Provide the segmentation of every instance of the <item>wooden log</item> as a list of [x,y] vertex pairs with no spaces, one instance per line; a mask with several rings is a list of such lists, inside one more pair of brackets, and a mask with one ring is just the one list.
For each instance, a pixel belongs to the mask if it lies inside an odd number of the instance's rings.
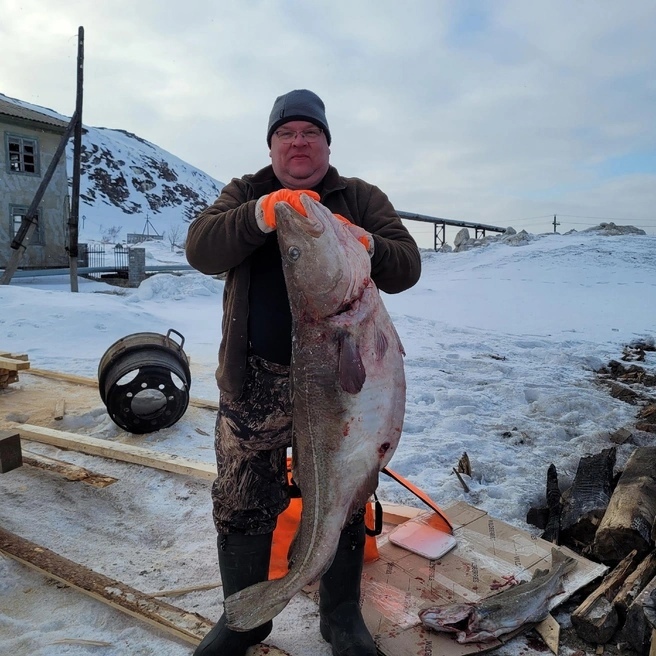
[[546,494],[548,513],[548,519],[542,538],[555,544],[559,544],[560,535],[561,517],[562,511],[561,494],[558,482],[558,476],[556,466],[551,464],[548,469],[547,473]]
[[5,389],[8,385],[18,381],[18,372],[0,368],[0,389]]
[[22,464],[22,457],[20,435],[19,431],[0,431],[0,473],[6,473],[21,466]]
[[603,517],[611,497],[613,482],[613,473],[616,456],[616,448],[612,447],[594,455],[580,458],[573,485],[563,497],[562,503],[563,507],[560,519],[560,533],[561,543],[573,547],[580,548],[589,546],[593,541],[596,530]]
[[[214,623],[196,613],[189,612],[151,597],[119,581],[112,579],[64,557],[48,549],[14,534],[0,527],[0,552],[23,564],[63,583],[112,607],[193,645],[197,645],[212,627]],[[249,656],[290,656],[287,652],[270,645],[260,644],[248,652]]]
[[26,439],[48,444],[62,448],[100,456],[120,461],[134,463],[174,473],[182,474],[212,481],[216,478],[216,465],[159,452],[127,444],[89,437],[73,433],[26,424],[20,424],[21,435]]
[[606,563],[619,561],[633,549],[637,549],[642,557],[652,549],[651,533],[656,515],[656,447],[639,447],[631,454],[595,536],[593,551],[597,558]]
[[628,609],[633,602],[651,579],[656,575],[656,551],[652,551],[638,566],[629,576],[615,598],[614,603],[621,622],[625,621]]
[[70,481],[77,481],[85,483],[98,488],[104,488],[118,481],[116,478],[95,473],[85,468],[28,451],[23,451],[23,463],[26,465],[48,471],[54,473],[63,477]]
[[654,628],[653,622],[656,622],[656,576],[645,587],[629,607],[623,632],[626,639],[639,654],[647,654],[649,650],[651,640],[651,636]]
[[633,551],[604,578],[601,584],[583,602],[571,615],[571,620],[577,634],[585,641],[595,644],[605,644],[612,638],[619,625],[619,618],[613,603],[614,598],[635,566],[637,552]]

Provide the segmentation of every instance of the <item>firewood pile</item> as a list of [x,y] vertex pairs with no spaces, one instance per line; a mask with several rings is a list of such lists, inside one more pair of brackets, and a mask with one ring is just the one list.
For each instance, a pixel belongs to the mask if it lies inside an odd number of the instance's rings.
[[7,388],[9,385],[18,381],[18,371],[29,368],[28,356],[23,354],[16,354],[0,351],[0,390]]
[[[622,471],[615,472],[617,446],[613,445],[596,454],[581,458],[571,487],[561,492],[556,469],[552,463],[546,476],[546,507],[529,509],[527,521],[543,530],[542,537],[557,544],[567,546],[590,559],[605,564],[610,568],[606,576],[572,613],[572,624],[579,637],[589,643],[603,645],[613,640],[627,643],[639,654],[656,654],[656,438],[650,435],[656,433],[656,377],[639,365],[613,361],[597,372],[601,383],[609,386],[611,395],[637,407],[635,429],[621,429],[609,435],[610,442],[625,448],[635,444]],[[622,360],[633,363],[645,360],[645,352],[656,350],[651,344],[637,344],[624,349]]]

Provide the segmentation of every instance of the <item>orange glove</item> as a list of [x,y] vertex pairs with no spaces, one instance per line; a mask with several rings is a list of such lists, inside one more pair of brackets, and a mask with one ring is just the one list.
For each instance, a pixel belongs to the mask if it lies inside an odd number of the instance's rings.
[[318,202],[321,199],[318,193],[308,190],[297,190],[281,189],[265,196],[259,199],[256,209],[256,217],[261,228],[265,232],[269,232],[276,229],[275,205],[278,202],[286,202],[292,206],[295,210],[304,216],[307,216],[306,211],[300,200],[300,194],[306,194]]
[[347,225],[350,231],[366,249],[371,257],[373,254],[374,244],[372,235],[360,227],[354,224],[347,218],[339,214],[334,214],[335,217]]

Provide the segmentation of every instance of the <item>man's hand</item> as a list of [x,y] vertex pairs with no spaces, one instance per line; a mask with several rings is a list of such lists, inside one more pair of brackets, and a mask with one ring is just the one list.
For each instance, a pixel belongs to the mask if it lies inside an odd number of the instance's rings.
[[373,236],[368,232],[359,226],[352,223],[345,217],[339,214],[334,214],[334,216],[345,224],[349,231],[366,249],[370,257],[372,257],[374,253],[374,243]]
[[278,202],[286,202],[292,206],[295,210],[304,216],[307,216],[306,211],[300,200],[300,195],[305,194],[317,201],[321,200],[319,194],[313,191],[307,190],[296,190],[282,189],[266,195],[258,199],[255,210],[256,220],[259,228],[266,233],[271,232],[276,229],[275,204]]

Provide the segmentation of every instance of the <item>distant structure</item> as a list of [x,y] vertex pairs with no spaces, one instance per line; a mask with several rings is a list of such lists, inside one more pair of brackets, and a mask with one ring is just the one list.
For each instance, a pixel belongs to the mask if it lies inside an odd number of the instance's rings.
[[[6,267],[13,252],[11,244],[18,231],[63,135],[67,132],[68,123],[49,115],[0,98],[0,182],[0,268]],[[20,267],[25,268],[67,267],[69,260],[66,250],[66,226],[68,221],[70,201],[65,157],[61,159],[38,207],[37,227],[21,260]]]
[[160,241],[164,239],[164,236],[159,234],[147,215],[143,231],[141,234],[133,233],[127,233],[127,243],[130,244],[140,243],[146,241]]

